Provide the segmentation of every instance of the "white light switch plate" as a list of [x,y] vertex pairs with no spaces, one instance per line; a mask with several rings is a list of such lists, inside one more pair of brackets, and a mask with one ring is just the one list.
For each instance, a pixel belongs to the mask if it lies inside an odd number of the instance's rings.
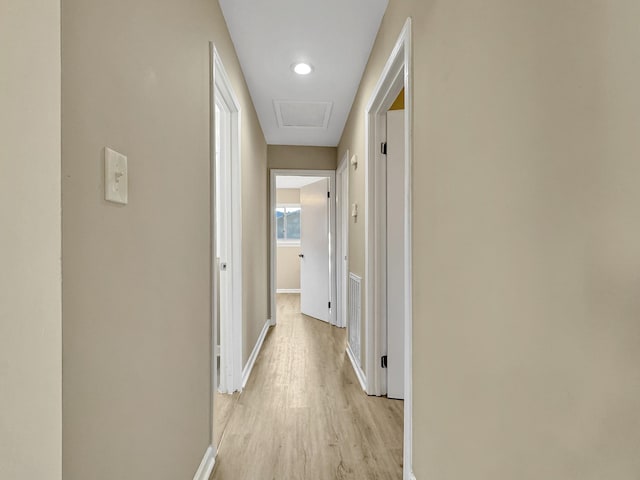
[[128,204],[128,178],[127,157],[109,148],[105,147],[105,200],[121,204]]

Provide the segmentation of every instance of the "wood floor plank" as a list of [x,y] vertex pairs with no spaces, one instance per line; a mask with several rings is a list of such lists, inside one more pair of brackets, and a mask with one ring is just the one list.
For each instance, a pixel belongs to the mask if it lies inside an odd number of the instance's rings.
[[300,314],[299,295],[279,294],[277,307],[278,325],[269,331],[246,388],[237,399],[221,443],[212,480],[400,480],[402,476],[403,401],[368,396],[362,391],[346,354],[346,331]]
[[240,395],[239,393],[227,394],[216,392],[214,402],[214,445],[219,446],[224,432],[233,412]]

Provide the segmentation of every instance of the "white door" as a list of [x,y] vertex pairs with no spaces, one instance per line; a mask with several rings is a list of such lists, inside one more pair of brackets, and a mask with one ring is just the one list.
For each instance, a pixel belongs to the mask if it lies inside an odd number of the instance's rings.
[[240,211],[242,198],[239,155],[240,143],[240,129],[239,104],[226,78],[223,67],[211,43],[213,74],[212,105],[215,115],[214,120],[215,164],[213,168],[212,189],[215,189],[212,208],[212,254],[214,262],[211,269],[214,273],[212,280],[216,300],[212,313],[213,359],[213,366],[218,366],[217,355],[219,351],[219,369],[211,380],[220,393],[232,393],[242,388],[242,257],[241,216],[236,214]]
[[387,268],[387,397],[392,398],[403,399],[404,395],[404,296],[405,291],[404,280],[404,235],[405,231],[404,208],[404,110],[396,110],[387,112]]
[[330,283],[329,228],[329,200],[328,196],[329,188],[328,178],[324,178],[300,189],[301,219],[301,260],[300,264],[301,312],[306,315],[328,322],[329,318]]

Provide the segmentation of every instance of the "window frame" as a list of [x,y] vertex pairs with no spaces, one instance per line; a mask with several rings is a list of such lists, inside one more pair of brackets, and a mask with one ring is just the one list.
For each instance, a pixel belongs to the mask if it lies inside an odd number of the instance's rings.
[[[277,216],[275,221],[276,229],[276,240],[278,246],[289,246],[293,247],[301,245],[301,239],[288,239],[286,238],[282,239],[278,238],[277,225]],[[301,213],[302,208],[300,203],[276,203],[275,209],[273,214],[275,216],[277,209],[282,208],[286,210],[288,208],[298,208]],[[282,218],[284,218],[285,234],[286,236],[286,215]]]

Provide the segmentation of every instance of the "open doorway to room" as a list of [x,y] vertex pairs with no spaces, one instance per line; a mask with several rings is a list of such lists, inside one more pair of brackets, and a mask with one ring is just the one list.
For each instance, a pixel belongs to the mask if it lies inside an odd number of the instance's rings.
[[366,377],[366,391],[371,395],[386,395],[390,398],[404,399],[403,479],[412,479],[412,283],[411,267],[412,263],[411,224],[412,201],[411,156],[412,125],[411,20],[408,19],[387,62],[365,110],[366,184],[365,286],[367,290],[365,308],[365,347],[367,353],[363,373]]
[[297,309],[300,313],[336,326],[335,233],[335,205],[333,192],[335,188],[335,171],[309,171],[273,170],[271,176],[271,251],[272,273],[271,298],[272,304],[271,320],[274,325],[278,317],[278,309],[286,303],[289,309]]
[[214,456],[238,397],[237,393],[242,387],[242,363],[241,350],[242,328],[242,235],[240,145],[240,106],[215,47],[211,44],[211,65],[212,71],[211,94],[211,195],[212,319],[212,356],[211,401],[212,407],[211,448]]
[[386,115],[386,139],[385,143],[386,177],[386,233],[384,253],[386,257],[386,347],[383,351],[383,358],[386,358],[386,382],[387,398],[404,399],[404,326],[405,314],[404,309],[405,273],[404,255],[405,245],[405,219],[402,213],[406,190],[404,183],[404,139],[405,129],[404,88],[399,94]]

